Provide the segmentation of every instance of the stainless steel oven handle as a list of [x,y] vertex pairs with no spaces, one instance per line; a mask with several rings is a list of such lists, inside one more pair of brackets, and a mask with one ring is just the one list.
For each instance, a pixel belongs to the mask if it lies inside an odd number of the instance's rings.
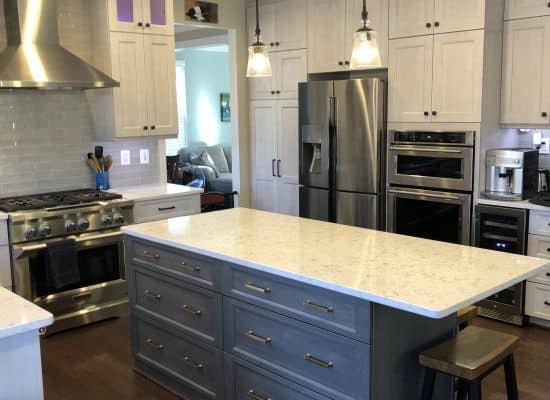
[[463,199],[459,196],[443,195],[424,193],[419,193],[410,191],[402,190],[389,189],[388,192],[394,194],[399,194],[412,195],[421,197],[421,196],[441,199],[452,200],[461,200]]
[[462,154],[463,152],[462,150],[446,149],[434,149],[422,147],[415,147],[395,146],[391,146],[390,145],[389,150],[394,151],[406,151],[425,152],[434,153],[457,154]]

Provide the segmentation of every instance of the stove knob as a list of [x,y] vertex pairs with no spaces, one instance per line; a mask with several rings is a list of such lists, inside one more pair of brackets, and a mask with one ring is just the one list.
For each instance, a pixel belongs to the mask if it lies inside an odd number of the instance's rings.
[[67,233],[69,233],[74,232],[77,228],[77,226],[74,221],[68,220],[65,223],[65,228]]
[[103,215],[101,218],[101,221],[103,225],[111,225],[113,222],[113,220],[111,216],[107,215]]
[[114,215],[113,220],[114,218],[114,223],[119,224],[123,224],[125,221],[124,216],[121,214],[117,214],[119,213],[115,214]]
[[30,226],[26,228],[24,234],[26,239],[33,239],[37,237],[38,233],[36,227]]
[[46,236],[51,234],[52,233],[52,229],[51,226],[44,224],[42,225],[40,225],[38,229],[38,234],[41,236]]
[[79,229],[88,229],[90,225],[90,223],[88,219],[84,218],[80,218],[78,221],[78,225]]

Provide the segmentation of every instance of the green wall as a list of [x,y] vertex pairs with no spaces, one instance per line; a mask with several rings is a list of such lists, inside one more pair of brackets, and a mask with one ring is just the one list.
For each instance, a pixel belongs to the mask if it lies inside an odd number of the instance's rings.
[[189,144],[196,142],[205,142],[209,145],[218,144],[232,144],[230,122],[221,122],[220,109],[220,93],[229,93],[229,75],[228,54],[224,52],[217,52],[200,50],[186,49],[177,52],[177,59],[185,61],[186,88],[187,98],[187,115],[186,130]]

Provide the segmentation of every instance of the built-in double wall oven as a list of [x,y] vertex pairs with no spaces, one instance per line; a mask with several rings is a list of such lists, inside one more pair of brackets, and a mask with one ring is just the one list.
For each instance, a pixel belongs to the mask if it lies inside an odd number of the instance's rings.
[[473,183],[474,149],[475,132],[471,131],[452,132],[402,131],[389,131],[388,140],[388,154],[387,227],[390,232],[460,244],[470,244],[470,235]]

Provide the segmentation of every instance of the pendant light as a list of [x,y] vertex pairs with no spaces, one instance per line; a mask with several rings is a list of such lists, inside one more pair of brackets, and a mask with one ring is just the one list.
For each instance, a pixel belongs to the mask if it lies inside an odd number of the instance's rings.
[[272,70],[267,47],[261,40],[259,22],[259,11],[258,0],[256,0],[256,18],[255,41],[248,47],[248,58],[247,77],[267,77],[272,76]]
[[369,27],[368,14],[366,6],[366,0],[363,0],[363,7],[361,16],[362,18],[362,26],[354,34],[352,55],[350,65],[351,69],[380,67],[381,63],[379,50],[376,37],[376,33],[373,29]]

